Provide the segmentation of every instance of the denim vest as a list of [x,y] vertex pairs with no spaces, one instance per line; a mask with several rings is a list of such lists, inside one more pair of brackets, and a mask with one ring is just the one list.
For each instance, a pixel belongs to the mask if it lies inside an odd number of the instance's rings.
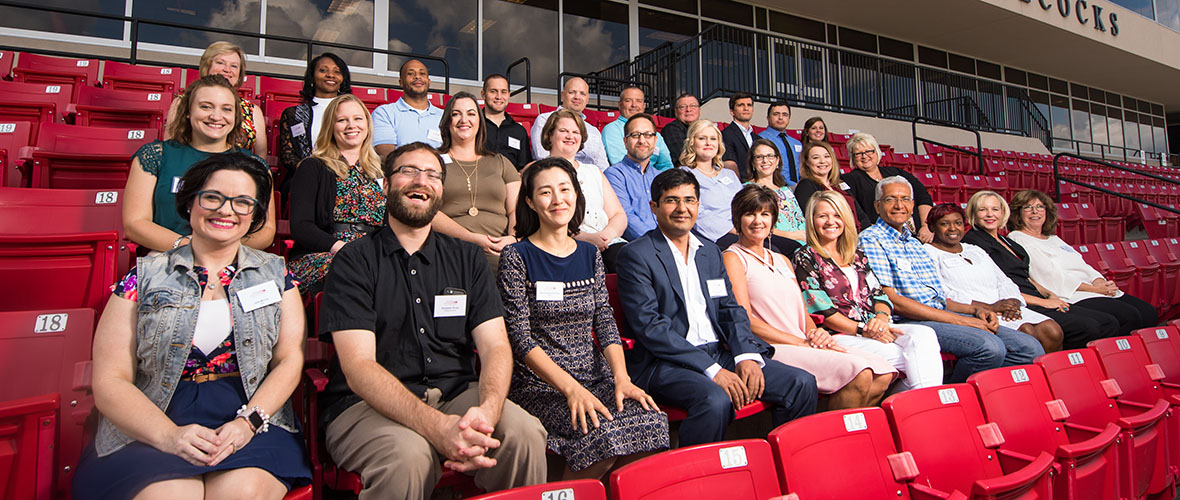
[[[162,411],[167,408],[191,350],[202,293],[193,265],[191,246],[187,245],[159,255],[140,258],[137,263],[138,291],[136,341],[137,364],[134,384]],[[280,291],[284,289],[285,266],[283,258],[243,246],[238,250],[237,270],[228,288],[237,361],[246,396],[251,398],[266,377],[273,350],[278,338],[281,313],[281,301],[244,313],[236,292],[273,280]],[[104,417],[99,422],[95,444],[98,456],[105,456],[134,441]],[[271,418],[270,423],[291,432],[296,432],[291,404],[288,400]]]

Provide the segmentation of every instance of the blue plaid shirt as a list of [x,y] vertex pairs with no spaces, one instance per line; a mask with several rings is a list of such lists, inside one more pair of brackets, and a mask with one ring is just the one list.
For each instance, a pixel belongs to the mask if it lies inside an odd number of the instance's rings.
[[879,218],[875,224],[863,230],[859,236],[860,245],[882,286],[894,288],[899,294],[928,306],[938,309],[945,309],[946,297],[938,270],[919,240],[907,229],[898,231]]

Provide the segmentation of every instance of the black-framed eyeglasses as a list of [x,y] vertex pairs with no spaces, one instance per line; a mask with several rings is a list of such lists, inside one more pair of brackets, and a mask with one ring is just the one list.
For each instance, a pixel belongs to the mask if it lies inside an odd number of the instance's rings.
[[410,165],[403,165],[393,172],[396,174],[401,175],[411,178],[417,178],[420,174],[424,173],[432,180],[438,181],[442,179],[442,171],[431,169],[423,169]]
[[858,152],[851,154],[855,158],[868,158],[877,152],[874,150],[867,150],[865,151]]
[[691,196],[682,198],[669,196],[671,197],[665,197],[660,200],[661,204],[668,205],[678,205],[683,204],[687,206],[694,206],[699,203],[699,199]]
[[632,132],[624,137],[635,140],[642,139],[651,139],[655,138],[657,134],[654,132]]
[[228,201],[230,202],[231,210],[238,215],[251,215],[254,211],[258,203],[255,198],[247,196],[228,197],[216,191],[197,191],[197,197],[199,206],[204,209],[210,211],[218,211]]
[[754,155],[754,159],[759,162],[771,160],[776,160],[779,156],[776,154],[764,154],[760,155]]

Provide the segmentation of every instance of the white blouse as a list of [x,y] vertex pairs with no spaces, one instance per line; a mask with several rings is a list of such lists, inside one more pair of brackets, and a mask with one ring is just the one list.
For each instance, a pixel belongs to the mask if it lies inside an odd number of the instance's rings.
[[1089,283],[1103,276],[1088,264],[1078,252],[1056,235],[1043,239],[1028,234],[1021,231],[1014,231],[1007,236],[1025,248],[1029,255],[1030,273],[1031,278],[1048,290],[1057,295],[1067,303],[1073,304],[1086,299],[1106,296],[1098,293],[1079,291],[1078,287],[1085,283]]
[[[1003,299],[1017,299],[1023,306],[1027,305],[1018,287],[994,262],[983,248],[967,243],[962,243],[962,253],[947,252],[928,244],[923,246],[934,263],[942,279],[947,299],[964,304],[970,304],[975,301],[991,304]],[[1049,318],[1026,307],[1021,307],[1022,319],[1010,321],[1001,320],[1001,324],[1014,329],[1025,323],[1036,324],[1045,321]]]

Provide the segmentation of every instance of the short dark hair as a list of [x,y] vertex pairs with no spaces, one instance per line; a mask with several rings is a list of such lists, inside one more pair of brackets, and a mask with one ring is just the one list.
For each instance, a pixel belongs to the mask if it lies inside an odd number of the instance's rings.
[[387,155],[382,163],[382,169],[383,177],[387,179],[394,174],[393,170],[396,159],[403,155],[411,152],[423,150],[428,151],[432,154],[439,163],[442,176],[441,180],[445,182],[446,170],[444,162],[438,151],[430,145],[423,142],[417,141],[411,143],[399,146],[394,151]]
[[964,223],[966,223],[966,214],[962,207],[955,203],[942,203],[933,207],[928,214],[925,223],[928,228],[933,226],[940,219],[950,214],[955,213],[963,217]]
[[744,99],[749,99],[753,100],[753,96],[751,94],[743,92],[738,92],[729,97],[729,109],[732,110],[735,108],[737,101]]
[[175,199],[177,212],[186,222],[190,219],[192,205],[197,197],[197,193],[203,189],[211,176],[217,171],[226,170],[241,171],[250,176],[256,185],[256,204],[247,234],[252,234],[260,230],[265,224],[272,193],[273,184],[269,167],[253,157],[242,152],[230,152],[226,153],[215,153],[192,165],[182,178]]
[[758,184],[746,184],[733,198],[731,202],[731,216],[733,227],[741,234],[740,223],[742,216],[768,208],[772,215],[771,227],[776,226],[779,217],[778,204],[779,200],[778,195],[769,188]]
[[651,114],[645,113],[637,113],[629,118],[624,127],[624,135],[629,134],[632,128],[632,124],[638,119],[644,119],[650,122],[654,130],[656,126],[654,119]]
[[691,184],[694,188],[695,193],[698,199],[700,196],[700,184],[693,174],[682,168],[672,168],[659,173],[653,180],[651,186],[651,201],[657,202],[661,198],[663,194],[670,190],[685,184]]
[[767,116],[769,116],[772,110],[777,107],[786,107],[789,114],[791,111],[791,107],[788,102],[789,101],[784,100],[780,100],[774,102],[769,105],[767,112]]
[[1058,219],[1056,203],[1046,194],[1037,190],[1024,190],[1013,195],[1010,204],[1011,216],[1008,221],[1008,230],[1013,231],[1024,229],[1023,214],[1023,207],[1029,205],[1034,201],[1039,201],[1045,205],[1045,219],[1040,233],[1045,236],[1055,235]]
[[757,177],[757,161],[753,152],[758,146],[766,146],[771,148],[779,159],[779,164],[775,172],[771,174],[772,183],[779,187],[787,186],[782,174],[783,162],[781,153],[773,142],[764,138],[759,137],[751,143],[747,157],[747,170],[751,178],[746,180],[754,181]]
[[476,155],[484,156],[492,154],[486,149],[485,140],[486,135],[485,126],[486,119],[483,108],[479,106],[479,101],[475,95],[465,91],[461,91],[452,96],[445,106],[439,122],[439,129],[442,141],[438,151],[448,153],[452,146],[452,137],[449,129],[452,122],[451,114],[459,100],[470,99],[475,106],[479,116],[477,126],[478,127],[474,141]]
[[566,230],[571,237],[577,235],[584,219],[586,208],[586,201],[579,182],[577,172],[569,161],[563,158],[551,156],[534,162],[521,172],[521,185],[516,208],[516,223],[514,229],[515,234],[522,239],[534,233],[540,229],[540,220],[535,210],[530,207],[526,200],[531,197],[535,188],[535,178],[540,172],[553,168],[561,169],[568,174],[577,196],[572,217]]
[[494,73],[485,77],[483,81],[482,90],[486,91],[488,87],[487,86],[488,82],[493,79],[504,79],[508,83],[509,81],[507,77],[499,73]]
[[426,69],[429,75],[429,67],[422,61],[416,58],[409,58],[402,63],[399,67],[398,75],[399,73],[399,80],[404,72],[405,66],[412,62],[417,62],[423,65]]
[[[325,52],[314,58],[309,62],[303,80],[303,86],[299,93],[304,103],[308,103],[312,102],[315,94],[314,79],[316,68],[321,60],[325,58],[330,59],[340,68],[342,79],[339,89],[339,94],[352,94],[350,69],[340,56],[330,52]],[[316,138],[312,138],[313,142]]]
[[690,92],[683,92],[677,96],[674,102],[674,103],[686,97],[691,97],[698,101],[699,104],[699,98],[692,93]]

